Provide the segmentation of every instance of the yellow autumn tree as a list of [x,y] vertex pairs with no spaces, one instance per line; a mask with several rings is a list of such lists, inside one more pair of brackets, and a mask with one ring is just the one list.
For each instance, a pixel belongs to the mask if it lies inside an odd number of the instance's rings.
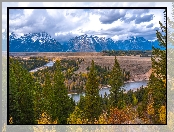
[[165,106],[161,106],[160,110],[159,108],[159,113],[160,121],[162,124],[166,124],[166,107]]
[[154,114],[154,105],[153,107],[154,103],[154,100],[153,99],[151,89],[148,94],[148,101],[147,108],[147,112],[149,116],[148,117],[150,121],[150,123],[152,123],[151,119],[153,118]]
[[38,124],[58,124],[57,120],[53,121],[52,123],[51,118],[46,112],[43,112],[41,115],[40,119],[36,121],[38,121]]
[[84,118],[83,111],[78,108],[78,106],[76,106],[74,111],[71,115],[70,113],[70,116],[67,120],[67,124],[86,124],[87,122],[86,118],[85,120]]

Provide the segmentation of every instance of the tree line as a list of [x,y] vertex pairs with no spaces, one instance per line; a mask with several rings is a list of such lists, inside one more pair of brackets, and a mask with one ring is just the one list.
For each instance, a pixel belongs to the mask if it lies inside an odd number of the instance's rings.
[[141,57],[151,57],[152,55],[152,51],[150,50],[143,50],[145,51],[141,50],[106,50],[102,51],[103,55],[106,56],[135,56],[139,55]]

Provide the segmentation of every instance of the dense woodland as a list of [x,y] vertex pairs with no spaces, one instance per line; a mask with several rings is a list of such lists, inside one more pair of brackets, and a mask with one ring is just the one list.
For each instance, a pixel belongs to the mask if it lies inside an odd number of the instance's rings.
[[[91,66],[87,68],[88,74],[81,73],[77,74],[74,73],[78,68],[83,59],[78,59],[77,61],[71,60],[66,60],[56,61],[53,67],[51,67],[32,73],[28,72],[33,68],[44,65],[48,60],[41,58],[31,58],[25,61],[22,61],[18,58],[9,57],[9,62],[9,111],[8,116],[9,124],[166,124],[166,50],[162,50],[153,48],[152,55],[152,66],[153,70],[147,87],[145,88],[142,87],[134,92],[130,89],[126,94],[121,87],[123,85],[125,80],[129,79],[130,72],[125,69],[122,70],[115,56],[115,61],[114,66],[110,69],[106,67],[101,67],[97,65],[92,60]],[[162,32],[157,31],[157,38],[162,47],[166,47],[166,36],[162,34],[166,33],[166,27],[160,23],[160,25]],[[68,92],[72,91],[85,91],[86,96],[81,96],[80,100],[77,104],[68,96]],[[110,93],[102,98],[99,94],[99,85],[106,85],[107,84],[111,86]],[[156,59],[158,56],[159,60]]]
[[105,50],[101,52],[105,53],[102,55],[107,56],[135,56],[139,55],[141,57],[151,57],[152,55],[152,51],[148,50],[147,51],[137,50],[122,50],[124,51],[118,50],[111,50],[107,51],[109,50]]
[[14,59],[17,59],[19,63],[23,66],[23,68],[27,69],[29,71],[38,67],[40,67],[44,65],[48,62],[48,59],[41,57],[31,57],[28,59],[23,59],[19,57],[18,57]]

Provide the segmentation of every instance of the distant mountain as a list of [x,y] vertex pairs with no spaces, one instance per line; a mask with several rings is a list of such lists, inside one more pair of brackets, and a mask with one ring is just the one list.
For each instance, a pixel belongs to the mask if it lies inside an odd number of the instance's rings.
[[83,35],[73,38],[68,41],[67,46],[68,47],[67,51],[76,52],[84,51],[88,52],[93,51],[99,52],[103,50],[152,50],[152,46],[160,48],[158,45],[158,41],[149,41],[145,39],[142,37],[135,37],[131,36],[129,39],[122,41],[124,40],[119,40],[114,42],[111,38],[107,38],[94,36],[87,36],[86,34],[84,35]]
[[104,38],[100,38],[96,36],[88,36],[85,34],[86,35],[82,35],[71,39],[67,42],[67,47],[68,47],[67,51],[76,52],[92,52],[94,51],[99,52],[103,50],[107,50],[108,48],[107,49],[107,44],[108,44],[106,39]]
[[55,52],[62,51],[62,49],[63,49],[61,44],[55,40],[56,39],[51,38],[51,36],[45,32],[40,32],[42,33],[33,33],[25,34],[25,35],[18,38],[16,36],[14,33],[11,33],[10,37],[9,35],[9,46],[10,52]]
[[126,50],[152,50],[152,46],[153,46],[157,47],[158,43],[158,41],[156,41],[152,42],[147,40],[142,37],[134,37],[132,36],[128,39],[123,41],[119,41],[121,40],[115,42],[119,50],[121,49]]
[[65,42],[62,44],[57,41],[50,36],[50,35],[45,32],[40,32],[42,33],[33,33],[25,34],[24,36],[18,37],[13,33],[9,36],[9,40],[10,44],[9,43],[10,52],[99,52],[105,50],[151,50],[153,45],[155,47],[159,47],[158,45],[158,41],[149,41],[145,39],[142,37],[135,37],[133,36],[126,40],[122,40],[114,41],[110,38],[99,37],[93,35],[89,36],[85,34],[83,35],[72,38],[67,42]]

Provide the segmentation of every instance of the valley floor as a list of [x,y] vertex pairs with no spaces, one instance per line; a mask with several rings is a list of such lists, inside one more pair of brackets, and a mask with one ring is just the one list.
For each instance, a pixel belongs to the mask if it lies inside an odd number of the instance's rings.
[[[58,59],[58,60],[65,59],[77,60],[78,58],[80,59],[84,59],[84,61],[79,65],[79,69],[74,73],[87,73],[86,67],[90,66],[92,60],[94,60],[95,64],[99,65],[103,67],[105,66],[111,68],[113,67],[114,61],[115,56],[104,56],[103,53],[99,52],[19,52],[11,52],[10,55],[15,56],[19,56],[26,59],[32,56],[40,56],[48,58],[54,61]],[[131,76],[129,81],[137,81],[148,80],[150,76],[151,72],[151,58],[149,57],[131,56],[116,56],[121,68],[127,70],[125,71],[130,71],[130,74]]]

